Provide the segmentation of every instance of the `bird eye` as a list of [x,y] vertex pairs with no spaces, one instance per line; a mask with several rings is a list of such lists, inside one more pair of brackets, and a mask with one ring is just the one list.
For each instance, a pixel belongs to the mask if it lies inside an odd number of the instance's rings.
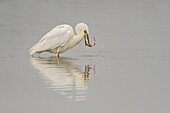
[[84,30],[84,33],[87,33],[87,30]]

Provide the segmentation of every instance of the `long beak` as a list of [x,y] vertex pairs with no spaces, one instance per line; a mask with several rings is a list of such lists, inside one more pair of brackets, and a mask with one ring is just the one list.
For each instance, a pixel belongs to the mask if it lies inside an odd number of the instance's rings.
[[90,44],[89,39],[89,37],[87,33],[84,33],[85,46],[88,46]]
[[95,37],[93,37],[94,41],[95,42],[91,44],[89,40],[89,35],[85,32],[84,34],[85,46],[92,47],[97,44],[96,43]]

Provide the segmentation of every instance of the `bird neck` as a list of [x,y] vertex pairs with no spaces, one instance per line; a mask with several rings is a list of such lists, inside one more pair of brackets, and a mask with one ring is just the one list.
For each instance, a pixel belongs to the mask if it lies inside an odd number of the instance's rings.
[[73,41],[77,44],[83,40],[83,35],[79,34],[78,34],[74,36]]
[[76,25],[75,32],[76,34],[74,36],[70,41],[71,48],[72,47],[73,47],[83,40],[83,35],[81,31],[81,29],[80,31]]
[[71,40],[67,43],[67,47],[70,49],[77,45],[77,44],[83,40],[83,36],[81,35],[74,35],[74,37],[70,39]]

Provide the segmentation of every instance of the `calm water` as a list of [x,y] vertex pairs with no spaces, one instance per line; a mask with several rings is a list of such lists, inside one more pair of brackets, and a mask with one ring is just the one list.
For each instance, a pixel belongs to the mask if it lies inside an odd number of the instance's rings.
[[[0,0],[0,70],[0,112],[3,113],[85,113],[147,113],[166,113],[170,112],[169,106],[170,106],[170,44],[170,2],[167,0],[127,0],[129,1],[122,0],[104,1],[86,0],[82,1],[72,0],[64,0],[60,1],[50,0],[49,1],[43,0],[15,0],[11,1],[5,0]],[[52,54],[43,55],[39,58],[30,58],[28,51],[43,35],[58,24],[67,23],[74,26],[79,22],[84,22],[89,25],[91,37],[95,36],[98,44],[92,48],[84,47],[84,41],[71,50],[61,55],[61,60],[56,60]]]

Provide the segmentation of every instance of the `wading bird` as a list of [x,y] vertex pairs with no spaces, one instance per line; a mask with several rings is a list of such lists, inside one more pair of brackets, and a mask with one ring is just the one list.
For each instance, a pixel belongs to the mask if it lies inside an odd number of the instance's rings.
[[84,23],[78,23],[75,28],[75,32],[76,34],[75,36],[73,28],[69,25],[65,24],[63,25],[59,25],[54,28],[42,37],[38,42],[38,43],[33,46],[29,51],[32,56],[36,53],[40,53],[39,54],[46,51],[48,52],[55,53],[57,58],[59,58],[59,54],[64,52],[72,48],[84,39],[85,40],[85,44],[86,46],[93,47],[96,43],[96,41],[94,37],[93,36],[94,42],[95,43],[90,43],[89,40],[89,31],[88,26]]

